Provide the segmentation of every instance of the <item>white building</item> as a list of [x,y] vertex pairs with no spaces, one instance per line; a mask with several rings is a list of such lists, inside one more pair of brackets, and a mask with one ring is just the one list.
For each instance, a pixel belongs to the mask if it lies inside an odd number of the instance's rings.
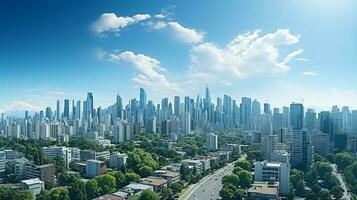
[[270,160],[274,162],[289,163],[290,161],[290,157],[289,153],[285,150],[277,150],[273,152],[270,158]]
[[38,178],[32,178],[34,179],[29,179],[21,181],[22,185],[22,189],[25,190],[29,190],[32,194],[34,199],[35,199],[37,194],[41,194],[40,193],[44,188],[44,182],[42,181]]
[[109,167],[119,169],[126,164],[126,163],[128,156],[125,154],[118,153],[116,152],[117,153],[112,153],[109,158]]
[[5,176],[5,169],[6,159],[6,155],[4,151],[0,151],[0,176],[1,178],[4,174]]
[[207,136],[207,149],[213,151],[217,150],[218,148],[218,137],[217,135],[213,133],[209,133]]
[[272,179],[279,182],[279,193],[285,195],[289,193],[290,181],[290,165],[286,163],[270,162],[264,161],[262,162],[256,162],[255,164],[254,179],[256,181],[269,181]]
[[53,146],[49,146],[51,147],[43,147],[43,152],[45,157],[52,158],[57,157],[61,157],[63,158],[65,162],[65,166],[68,168],[71,161],[72,160],[71,155],[71,148],[65,147]]

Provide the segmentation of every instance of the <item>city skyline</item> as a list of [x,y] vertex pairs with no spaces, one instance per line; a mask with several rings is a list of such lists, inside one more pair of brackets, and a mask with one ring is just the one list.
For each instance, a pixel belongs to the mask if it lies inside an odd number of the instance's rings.
[[134,97],[138,98],[137,92],[142,86],[147,92],[147,98],[159,103],[163,97],[169,97],[171,102],[176,95],[181,97],[188,96],[195,98],[197,94],[204,95],[204,86],[208,83],[213,101],[226,94],[238,100],[245,96],[265,102],[277,107],[304,100],[304,106],[318,110],[329,110],[333,105],[348,106],[352,109],[357,108],[357,88],[352,84],[355,78],[356,32],[356,2],[346,0],[338,2],[304,1],[283,2],[277,1],[261,2],[255,1],[247,2],[229,1],[224,4],[204,1],[204,7],[200,7],[203,1],[192,5],[185,2],[157,1],[155,5],[143,1],[125,2],[110,1],[106,6],[95,2],[76,2],[69,9],[66,2],[51,3],[44,1],[33,2],[34,6],[28,6],[29,2],[4,1],[0,9],[0,24],[3,29],[0,34],[0,54],[2,58],[0,62],[0,113],[27,110],[38,111],[48,106],[55,107],[56,100],[73,99],[83,99],[89,90],[95,94],[95,106],[109,107],[115,100],[115,96],[119,93],[125,103]]

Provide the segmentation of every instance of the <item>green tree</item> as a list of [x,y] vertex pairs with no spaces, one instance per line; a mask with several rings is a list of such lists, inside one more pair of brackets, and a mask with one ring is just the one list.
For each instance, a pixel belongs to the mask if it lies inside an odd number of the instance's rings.
[[237,189],[234,185],[230,184],[225,184],[222,189],[219,193],[221,198],[223,199],[221,200],[233,200],[234,196],[235,193]]
[[51,192],[47,190],[43,190],[40,192],[41,193],[36,196],[36,200],[50,200],[50,196]]
[[114,177],[115,177],[116,181],[117,189],[119,189],[125,186],[126,184],[127,186],[126,182],[126,178],[124,174],[120,171],[114,171],[106,173]]
[[312,169],[306,173],[304,177],[304,179],[309,187],[311,187],[317,183],[318,179],[317,173],[316,169]]
[[67,172],[63,172],[59,174],[58,179],[58,184],[61,186],[66,186],[78,180],[80,180],[80,175],[78,174],[71,174]]
[[346,169],[345,168],[353,163],[355,159],[354,158],[352,155],[346,152],[342,152],[344,153],[337,153],[334,158],[335,161],[338,167],[342,170]]
[[319,198],[319,200],[331,200],[331,197],[329,191],[325,189],[323,189],[319,192],[319,196],[318,194]]
[[140,176],[138,174],[134,173],[126,173],[125,176],[125,180],[127,184],[131,183],[132,182],[138,182],[140,180]]
[[175,198],[173,192],[170,188],[164,187],[160,190],[160,198],[161,196],[160,200],[175,200]]
[[96,181],[97,180],[100,190],[100,194],[102,194],[102,195],[110,193],[115,192],[116,188],[116,181],[114,177],[108,174],[104,175],[103,175],[95,177]]
[[99,196],[100,192],[100,188],[96,179],[92,179],[85,183],[86,194],[88,198],[88,199],[92,199],[98,196]]
[[323,186],[328,189],[332,189],[334,187],[339,185],[340,184],[338,178],[334,175],[332,173],[328,173],[323,176],[324,183],[323,181]]
[[70,200],[69,193],[68,189],[67,189],[63,187],[57,187],[59,188],[55,188],[51,190],[50,199],[53,200]]
[[291,187],[289,188],[288,199],[290,200],[294,200],[296,195],[295,194],[293,187]]
[[305,199],[308,200],[318,200],[318,195],[312,191],[308,191],[305,196]]
[[183,190],[183,186],[181,184],[177,183],[172,183],[170,186],[170,188],[174,194],[178,194],[179,193]]
[[151,167],[143,165],[143,166],[138,169],[138,173],[141,177],[145,177],[149,176],[153,173],[153,169]]
[[252,170],[252,165],[250,164],[251,163],[245,160],[241,160],[237,162],[236,161],[235,167],[239,167],[245,170],[250,171]]
[[330,192],[336,199],[339,199],[343,196],[344,190],[343,188],[339,186],[336,186],[332,188]]
[[154,192],[151,190],[144,190],[140,195],[138,199],[139,200],[160,200],[159,195]]
[[86,200],[87,196],[86,193],[86,189],[85,184],[84,182],[80,180],[77,180],[73,182],[69,185],[69,189],[70,199],[73,200]]
[[239,177],[235,174],[229,174],[231,175],[227,175],[222,178],[222,183],[223,185],[227,184],[231,184],[237,187],[238,187],[240,182]]
[[18,189],[13,190],[9,188],[0,187],[0,200],[32,200],[32,195],[29,191],[17,190]]
[[243,188],[249,188],[251,186],[253,179],[252,175],[249,171],[243,170],[239,172],[237,173],[239,174],[237,174],[239,178],[239,185]]
[[326,162],[316,162],[315,167],[317,171],[319,177],[322,178],[325,174],[330,173],[332,172],[332,168],[330,164]]
[[248,160],[252,160],[253,162],[253,160],[262,161],[264,158],[264,153],[260,150],[251,150],[247,152],[247,158]]

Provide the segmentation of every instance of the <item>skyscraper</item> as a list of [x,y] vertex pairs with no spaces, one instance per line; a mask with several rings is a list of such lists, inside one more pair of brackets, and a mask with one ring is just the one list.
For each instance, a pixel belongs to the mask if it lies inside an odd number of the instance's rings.
[[306,126],[307,130],[309,130],[310,131],[315,129],[316,127],[316,114],[314,110],[312,109],[308,109],[306,113],[306,119],[305,117],[306,122]]
[[56,119],[59,120],[60,120],[61,116],[60,106],[60,102],[61,101],[57,100],[56,105]]
[[146,105],[147,101],[146,97],[146,93],[144,89],[142,88],[140,88],[140,98],[139,103],[140,101],[139,105],[140,103],[140,108],[143,109],[144,109],[144,108]]
[[264,113],[269,114],[271,114],[271,110],[270,105],[269,103],[264,103]]
[[69,101],[70,100],[66,99],[64,101],[64,110],[63,115],[64,113],[64,119],[65,117],[68,121],[69,117],[69,111],[70,113],[69,108]]
[[123,108],[122,99],[119,94],[118,94],[116,98],[116,104],[115,109],[116,107],[116,117],[122,119],[123,119],[122,112],[123,112]]
[[90,119],[93,117],[94,110],[93,105],[94,104],[93,100],[93,96],[91,92],[89,92],[87,93],[86,106],[86,114],[85,119],[89,120]]
[[175,96],[174,99],[174,112],[175,116],[178,116],[180,112],[180,97],[179,96]]
[[291,128],[294,130],[302,130],[303,126],[304,109],[302,104],[298,103],[294,103],[290,104],[290,120]]
[[75,119],[81,119],[81,101],[78,100],[77,102],[76,109],[76,115]]
[[247,129],[251,128],[251,111],[252,113],[251,104],[251,99],[247,97],[243,97],[242,99],[242,103],[240,105],[240,109],[241,113],[240,120],[241,124]]

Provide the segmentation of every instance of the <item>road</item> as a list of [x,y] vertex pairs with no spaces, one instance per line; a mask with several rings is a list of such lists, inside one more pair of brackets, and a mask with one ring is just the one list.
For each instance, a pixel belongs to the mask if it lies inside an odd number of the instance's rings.
[[333,172],[333,173],[338,179],[340,183],[342,188],[344,189],[344,193],[342,198],[340,199],[344,200],[348,200],[352,199],[352,198],[349,192],[348,191],[347,185],[344,180],[341,174],[337,171],[337,167],[336,164],[332,164]]
[[[203,200],[201,199],[210,200],[215,200],[219,198],[219,192],[222,188],[222,177],[229,174],[233,171],[235,162],[228,164],[224,167],[216,171],[212,174],[205,177],[199,182],[190,186],[188,190],[186,191],[184,195],[179,198],[181,200]],[[239,160],[245,159],[246,156],[242,156]]]

